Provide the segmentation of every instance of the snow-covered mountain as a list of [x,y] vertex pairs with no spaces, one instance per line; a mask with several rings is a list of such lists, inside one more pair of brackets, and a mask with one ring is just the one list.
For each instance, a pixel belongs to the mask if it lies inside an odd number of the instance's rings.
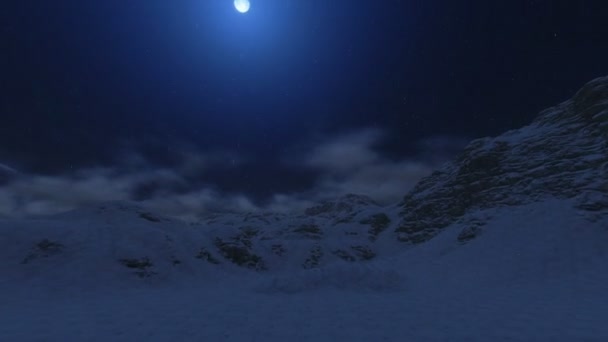
[[112,202],[83,208],[46,218],[26,220],[0,220],[0,239],[5,247],[0,250],[0,273],[11,275],[12,279],[5,277],[3,281],[25,282],[42,279],[47,285],[50,279],[56,279],[63,287],[67,278],[69,286],[106,286],[113,283],[130,284],[132,279],[146,278],[148,282],[161,282],[185,277],[196,278],[203,277],[213,271],[231,272],[248,271],[288,271],[318,268],[338,261],[351,262],[372,260],[380,253],[373,245],[392,222],[384,210],[365,196],[348,195],[334,201],[322,203],[299,215],[264,213],[211,215],[198,223],[187,223],[153,213],[134,203]]
[[[44,262],[52,260],[51,255],[69,254],[76,260],[89,263],[93,253],[99,262],[105,259],[107,269],[120,270],[120,265],[135,269],[136,274],[157,275],[183,268],[196,270],[202,262],[218,268],[233,266],[260,271],[283,271],[316,268],[340,261],[350,262],[367,261],[383,255],[389,256],[409,248],[404,242],[415,244],[427,242],[445,229],[456,225],[462,228],[456,239],[459,243],[470,241],[492,227],[493,218],[489,211],[520,206],[555,199],[569,200],[573,207],[591,223],[605,225],[608,215],[608,78],[601,78],[588,83],[570,100],[542,112],[532,124],[496,137],[475,140],[454,160],[421,181],[397,206],[382,207],[366,196],[351,194],[313,206],[296,215],[269,213],[236,214],[232,213],[210,215],[198,223],[188,224],[166,217],[162,217],[132,203],[109,203],[84,208],[45,219],[18,221],[4,220],[1,234],[10,247],[2,250],[4,260],[28,259],[33,264],[45,264],[28,255],[45,255]],[[149,260],[149,266],[138,268],[121,260]],[[160,265],[173,265],[161,272]],[[62,247],[51,248],[45,241]],[[54,265],[55,274],[60,266]]]
[[[135,203],[105,203],[46,218],[30,219],[0,219],[0,317],[12,317],[0,322],[0,340],[119,340],[197,340],[268,341],[301,340],[397,341],[408,340],[528,341],[607,340],[608,232],[608,77],[589,82],[570,100],[542,112],[532,124],[496,137],[475,140],[456,158],[420,182],[400,203],[385,208],[362,195],[349,195],[313,206],[299,214],[253,213],[249,214],[217,213],[192,224],[153,213]],[[38,324],[32,332],[31,319]]]
[[477,214],[485,209],[520,206],[553,198],[571,199],[574,206],[591,221],[607,220],[608,214],[608,77],[603,77],[588,83],[570,100],[542,112],[533,123],[523,128],[511,131],[494,138],[486,138],[472,141],[457,158],[421,181],[404,199],[401,205],[400,221],[397,231],[399,240],[418,244],[427,241],[452,224],[460,223],[466,226],[458,237],[461,242],[474,238],[491,223],[491,219]]

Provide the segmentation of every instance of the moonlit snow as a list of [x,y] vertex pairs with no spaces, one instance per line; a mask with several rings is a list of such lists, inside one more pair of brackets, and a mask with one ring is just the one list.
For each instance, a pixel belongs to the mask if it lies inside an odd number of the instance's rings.
[[[430,242],[410,248],[381,237],[376,243],[383,248],[375,261],[356,263],[335,261],[321,268],[306,270],[296,266],[262,272],[239,268],[226,262],[216,265],[194,258],[205,238],[204,227],[154,216],[127,205],[101,210],[82,210],[46,219],[0,221],[0,318],[0,341],[402,341],[608,341],[608,291],[606,230],[600,222],[593,224],[581,217],[567,200],[548,200],[524,206],[489,209],[476,214],[491,218],[491,222],[479,238],[465,245],[458,243],[456,237],[462,229],[461,224],[453,224]],[[126,268],[118,260],[144,257],[155,265],[149,269]],[[298,255],[298,243],[293,243],[290,252]],[[279,222],[279,217],[268,216],[266,220]]]

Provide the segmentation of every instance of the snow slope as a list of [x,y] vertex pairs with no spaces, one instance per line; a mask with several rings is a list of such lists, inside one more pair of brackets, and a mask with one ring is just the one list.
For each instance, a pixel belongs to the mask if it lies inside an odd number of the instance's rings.
[[433,341],[608,341],[608,130],[608,77],[590,82],[571,100],[544,112],[529,126],[497,137],[474,141],[459,157],[419,183],[398,205],[382,208],[365,196],[351,195],[317,205],[298,215],[266,213],[246,214],[219,214],[191,224],[158,215],[133,203],[107,203],[51,217],[34,219],[0,219],[0,341]]
[[[479,341],[602,341],[608,339],[608,277],[607,225],[592,224],[566,200],[552,200],[514,208],[488,209],[482,214],[492,218],[492,227],[481,237],[463,246],[455,238],[463,227],[455,223],[429,242],[368,263],[338,262],[320,269],[259,273],[251,271],[227,272],[221,268],[204,267],[194,270],[191,265],[179,272],[170,265],[160,267],[159,272],[175,271],[163,279],[137,277],[111,263],[91,263],[89,254],[82,255],[90,269],[78,264],[72,255],[41,256],[24,265],[2,253],[2,275],[22,273],[19,279],[3,278],[0,288],[0,339],[4,341],[132,341],[136,340],[157,341],[175,340],[186,341],[334,341],[338,340],[361,341],[451,341],[456,340]],[[122,241],[110,235],[99,234],[93,243],[114,246],[116,253],[139,250],[139,237],[126,233]],[[48,236],[57,222],[36,222],[39,227],[30,231],[32,225],[14,226],[8,231],[6,220],[2,225],[2,242],[17,230],[28,231],[28,238],[38,231]],[[152,242],[146,250],[151,259],[160,259],[168,252]],[[58,268],[59,274],[48,272],[48,268]],[[156,227],[149,226],[150,234],[156,234]],[[32,267],[18,272],[15,267]],[[185,238],[183,248],[189,248]]]

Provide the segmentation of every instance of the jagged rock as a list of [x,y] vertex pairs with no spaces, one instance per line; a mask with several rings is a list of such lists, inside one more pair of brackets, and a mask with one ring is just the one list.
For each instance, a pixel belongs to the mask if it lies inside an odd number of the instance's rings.
[[599,211],[605,215],[608,211],[608,103],[608,76],[588,83],[570,100],[542,112],[533,123],[526,127],[508,132],[495,138],[486,138],[472,141],[457,158],[421,181],[401,202],[401,220],[396,230],[398,240],[413,243],[420,243],[431,239],[445,227],[455,222],[470,210],[520,205],[552,197],[577,199],[581,210],[593,211],[595,216]]
[[354,246],[350,246],[350,251],[339,249],[335,250],[331,253],[333,254],[341,259],[349,262],[364,261],[370,260],[376,257],[376,253],[368,246],[356,245]]
[[301,225],[293,231],[300,234],[302,234],[301,235],[311,239],[321,239],[323,234],[323,233],[318,225],[314,224],[303,224]]
[[308,258],[305,261],[302,266],[306,269],[316,268],[320,266],[320,263],[322,258],[324,254],[322,249],[321,247],[317,245],[310,250]]
[[482,231],[481,226],[479,225],[473,225],[465,228],[460,233],[457,238],[459,242],[460,242],[464,243],[474,239],[479,236]]
[[280,244],[275,244],[271,246],[271,249],[274,254],[280,257],[285,255],[286,251],[286,249]]
[[162,219],[148,212],[142,212],[138,214],[141,218],[151,222],[157,223],[162,222]]
[[238,241],[226,242],[219,238],[216,238],[214,243],[224,258],[239,266],[260,271],[266,270],[265,264],[262,258],[258,255],[250,251],[250,247]]
[[219,263],[220,265],[220,261],[215,258],[206,248],[202,247],[199,252],[196,256],[196,258],[204,260],[212,264],[218,265]]
[[355,253],[359,259],[360,260],[370,260],[376,257],[376,253],[368,246],[361,246],[357,245],[359,246],[351,246],[351,248]]
[[371,226],[369,230],[369,239],[374,242],[378,237],[380,233],[387,229],[391,222],[390,218],[386,214],[382,213],[378,213],[371,216],[365,219],[360,221],[361,224],[365,224]]
[[119,260],[122,264],[129,268],[144,269],[153,266],[153,265],[147,257],[145,257],[141,259],[127,259],[129,258],[121,259]]
[[22,260],[22,264],[26,264],[38,258],[46,258],[55,255],[59,254],[64,250],[64,245],[56,241],[52,241],[48,239],[43,239],[33,247],[31,252]]
[[357,259],[353,255],[346,251],[345,250],[337,249],[332,252],[334,255],[346,261],[351,262],[355,262]]
[[119,262],[128,268],[138,270],[133,273],[137,275],[141,278],[145,278],[158,274],[148,269],[153,266],[153,264],[148,257],[145,257],[140,259],[130,259],[128,258],[120,259]]

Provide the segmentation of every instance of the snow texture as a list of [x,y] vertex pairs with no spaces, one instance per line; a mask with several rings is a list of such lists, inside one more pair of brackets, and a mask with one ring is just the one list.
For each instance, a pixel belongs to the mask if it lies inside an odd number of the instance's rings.
[[[463,227],[455,223],[429,242],[404,249],[396,246],[381,259],[356,263],[338,260],[322,268],[307,270],[296,268],[259,272],[205,263],[195,257],[201,233],[178,222],[162,223],[141,219],[136,208],[125,206],[120,211],[125,217],[113,222],[118,213],[111,211],[108,216],[90,211],[69,218],[28,221],[4,221],[0,223],[0,240],[4,246],[0,253],[2,279],[0,283],[0,340],[7,341],[164,341],[168,340],[193,341],[339,341],[451,341],[456,340],[479,341],[602,341],[608,339],[608,294],[605,290],[608,280],[607,222],[590,222],[567,200],[551,200],[513,208],[487,209],[484,214],[492,220],[482,236],[464,245],[456,239]],[[117,261],[126,258],[139,259],[145,257],[153,263],[152,267],[129,268]],[[171,257],[182,260],[177,266],[170,262]],[[151,273],[141,277],[133,273],[142,271]]]
[[51,217],[32,219],[0,219],[0,341],[477,341],[608,341],[608,142],[608,77],[590,82],[572,100],[546,111],[531,125],[496,138],[474,141],[461,156],[419,183],[398,205],[383,208],[364,196],[351,195],[310,208],[300,215],[266,214],[218,214],[192,224],[157,215],[133,203],[107,203]]

